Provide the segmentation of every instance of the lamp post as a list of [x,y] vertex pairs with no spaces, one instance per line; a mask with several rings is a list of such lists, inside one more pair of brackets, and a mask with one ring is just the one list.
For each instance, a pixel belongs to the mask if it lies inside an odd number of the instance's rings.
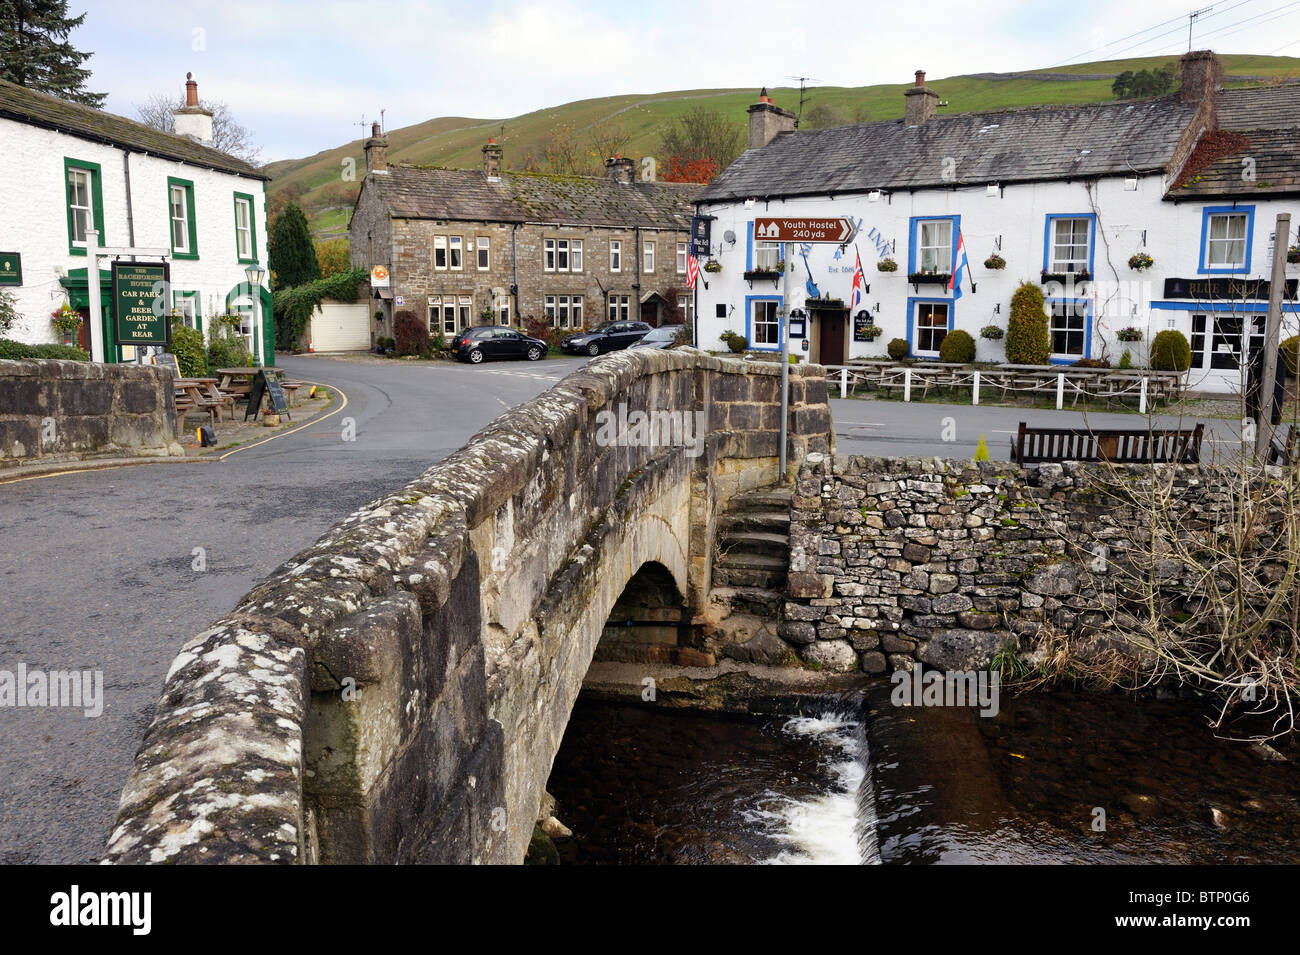
[[261,319],[260,312],[260,300],[261,284],[265,274],[265,269],[259,265],[253,264],[246,267],[246,274],[247,280],[252,289],[253,303],[253,333],[254,351],[259,366],[264,366],[262,339],[260,332]]

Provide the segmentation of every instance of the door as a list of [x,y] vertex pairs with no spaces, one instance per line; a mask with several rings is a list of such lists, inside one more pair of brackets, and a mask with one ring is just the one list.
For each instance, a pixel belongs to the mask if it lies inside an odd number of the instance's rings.
[[523,357],[525,349],[524,340],[520,334],[512,330],[498,330],[497,335],[500,341],[501,357],[508,358],[516,358]]
[[1263,347],[1266,315],[1262,313],[1243,314],[1239,313],[1219,312],[1192,315],[1191,358],[1188,389],[1238,395],[1244,393],[1248,362],[1243,361],[1243,349],[1248,348],[1251,357]]
[[370,307],[368,303],[354,304],[323,303],[312,316],[311,343],[316,352],[368,351],[370,345]]
[[89,326],[90,328],[90,311],[88,307],[76,310],[82,321],[77,333],[77,341],[80,348],[88,354],[91,350]]
[[847,319],[845,314],[824,312],[818,315],[820,330],[820,342],[818,362],[823,365],[845,365],[845,344]]

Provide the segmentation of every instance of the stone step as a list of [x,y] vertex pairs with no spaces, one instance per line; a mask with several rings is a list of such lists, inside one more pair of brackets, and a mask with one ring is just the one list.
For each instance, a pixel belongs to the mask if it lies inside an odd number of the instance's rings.
[[786,583],[786,569],[738,567],[740,566],[715,566],[713,573],[713,584],[719,588],[725,587],[739,589],[758,589],[772,591],[783,591]]
[[777,619],[785,599],[783,592],[766,588],[746,586],[719,586],[715,584],[710,592],[709,601],[713,603],[727,604],[735,614],[746,614],[769,619]]
[[734,514],[757,511],[790,511],[792,492],[791,488],[768,488],[747,492],[732,499],[727,505],[726,511]]
[[779,559],[783,566],[788,563],[789,549],[789,537],[787,533],[775,533],[760,531],[731,531],[722,538],[720,548],[726,556],[751,555],[767,556]]
[[778,511],[762,511],[757,510],[732,513],[725,513],[718,518],[718,533],[724,535],[733,531],[760,531],[788,534],[790,522],[790,514],[788,510]]
[[788,558],[784,556],[778,556],[740,552],[730,552],[721,556],[715,563],[714,567],[772,570],[785,571],[788,565]]

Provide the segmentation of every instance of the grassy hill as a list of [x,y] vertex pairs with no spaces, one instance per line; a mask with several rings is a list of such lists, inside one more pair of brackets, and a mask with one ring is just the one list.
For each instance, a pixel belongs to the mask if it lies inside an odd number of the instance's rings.
[[[623,151],[631,156],[653,155],[658,150],[662,128],[688,109],[704,104],[734,121],[737,129],[746,129],[746,108],[755,100],[756,89],[707,89],[617,96],[573,102],[507,119],[442,117],[388,132],[390,162],[436,165],[455,168],[477,168],[481,161],[480,147],[493,135],[503,144],[506,168],[521,168],[526,153],[542,156],[547,138],[556,128],[571,128],[580,141],[594,129],[616,123],[631,139]],[[1088,63],[1020,73],[982,74],[926,79],[941,97],[940,115],[1035,105],[1070,104],[1111,100],[1112,78],[1119,73],[1176,64],[1176,57],[1150,57]],[[303,193],[300,202],[308,212],[313,232],[322,237],[345,235],[357,182],[342,183],[340,174],[346,157],[355,159],[358,177],[365,171],[362,139],[308,157],[268,164],[272,196],[287,187]],[[905,83],[860,87],[818,87],[810,89],[804,112],[825,106],[850,123],[860,117],[873,121],[895,119],[903,116]],[[1249,85],[1300,77],[1300,57],[1220,55],[1231,85]],[[769,91],[779,106],[797,109],[798,89],[778,88]]]

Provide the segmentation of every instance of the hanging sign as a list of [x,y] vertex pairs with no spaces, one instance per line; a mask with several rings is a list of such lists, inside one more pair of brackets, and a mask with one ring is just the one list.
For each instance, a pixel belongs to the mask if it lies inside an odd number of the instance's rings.
[[21,255],[16,252],[0,252],[0,286],[22,286],[22,276]]
[[114,261],[111,267],[112,297],[117,345],[170,345],[170,323],[167,304],[170,290],[169,267],[166,263],[129,263]]

